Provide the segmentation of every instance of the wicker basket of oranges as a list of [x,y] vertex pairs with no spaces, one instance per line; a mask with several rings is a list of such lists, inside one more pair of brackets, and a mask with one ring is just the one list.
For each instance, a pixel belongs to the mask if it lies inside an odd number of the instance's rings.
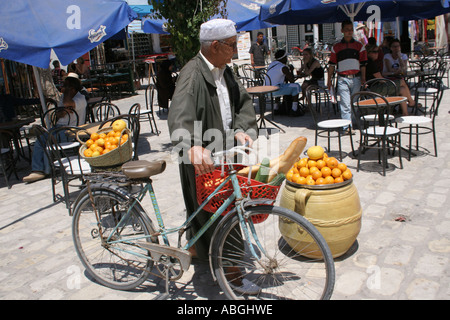
[[111,127],[103,128],[96,132],[91,134],[89,138],[86,142],[82,142],[78,136],[77,137],[82,144],[79,150],[80,156],[88,162],[91,167],[100,168],[108,168],[120,166],[132,158],[132,153],[131,132],[126,126],[126,122],[122,120],[116,120]]

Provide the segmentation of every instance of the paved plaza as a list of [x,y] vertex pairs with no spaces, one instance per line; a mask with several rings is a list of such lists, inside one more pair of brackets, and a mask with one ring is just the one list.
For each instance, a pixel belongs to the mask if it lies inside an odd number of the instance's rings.
[[[343,160],[352,171],[363,210],[361,231],[354,246],[343,256],[336,259],[336,283],[332,299],[378,299],[399,300],[428,299],[449,300],[450,294],[450,90],[446,90],[436,122],[437,130],[438,158],[434,156],[431,134],[421,137],[421,151],[408,162],[405,152],[403,156],[403,169],[399,168],[398,156],[390,157],[386,177],[382,176],[380,167],[367,159],[362,161],[361,171],[356,172],[356,160],[350,154],[351,149],[348,137],[343,137],[343,149],[346,155]],[[72,220],[63,203],[54,203],[52,199],[51,182],[47,179],[30,184],[26,184],[11,178],[13,185],[11,189],[6,188],[4,178],[0,176],[0,299],[27,300],[78,300],[82,299],[119,300],[152,300],[165,291],[163,279],[152,276],[138,289],[126,292],[109,289],[94,282],[86,273],[74,250],[71,231]],[[167,226],[177,226],[185,217],[177,164],[172,161],[167,122],[167,113],[159,112],[156,106],[157,127],[162,133],[158,136],[151,133],[148,122],[141,122],[141,132],[138,151],[140,159],[150,160],[163,159],[167,161],[167,169],[153,179],[157,197]],[[181,279],[171,284],[172,300],[210,300],[225,299],[219,288],[213,281],[208,264],[191,266]],[[314,145],[311,114],[307,113],[301,117],[276,116],[275,120],[287,133],[272,131],[268,143],[263,135],[259,138],[260,145],[276,146],[269,153],[277,154],[283,152],[293,139],[300,136],[308,137],[307,147]],[[125,114],[134,102],[145,106],[144,90],[139,90],[136,95],[113,101]],[[22,160],[18,165],[20,179],[30,173],[30,164]],[[146,199],[144,204],[151,218],[153,214],[150,202]],[[320,140],[319,144],[326,146],[326,140]],[[408,144],[405,136],[402,144]]]

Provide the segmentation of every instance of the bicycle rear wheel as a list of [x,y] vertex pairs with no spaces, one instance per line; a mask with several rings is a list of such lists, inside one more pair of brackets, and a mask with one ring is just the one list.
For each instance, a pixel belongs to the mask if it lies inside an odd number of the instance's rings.
[[[268,217],[261,222],[253,224],[249,218],[247,224],[250,234],[253,225],[255,235],[250,236],[251,246],[247,244],[240,225],[238,215],[230,216],[224,221],[212,243],[211,256],[213,269],[220,286],[229,299],[257,299],[261,300],[270,299],[282,300],[286,299],[299,300],[307,300],[330,299],[333,290],[335,278],[334,262],[330,251],[324,239],[314,226],[301,215],[283,208],[271,206],[254,206],[246,209],[246,213],[251,217],[262,214]],[[286,225],[292,230],[296,230],[296,237],[286,233]],[[318,259],[305,258],[312,254],[322,257]]]
[[[151,241],[150,237],[137,240],[136,238],[153,234],[152,223],[139,204],[132,207],[127,218],[123,219],[132,204],[132,200],[122,189],[112,186],[99,188],[93,188],[92,193],[95,209],[91,201],[89,193],[87,193],[78,201],[74,211],[72,230],[75,249],[84,266],[92,277],[99,283],[108,287],[119,290],[130,290],[142,284],[147,278],[150,270],[153,265],[147,258],[149,252],[138,247],[138,241],[143,242]],[[120,227],[115,230],[120,221]],[[157,243],[157,238],[152,240]]]

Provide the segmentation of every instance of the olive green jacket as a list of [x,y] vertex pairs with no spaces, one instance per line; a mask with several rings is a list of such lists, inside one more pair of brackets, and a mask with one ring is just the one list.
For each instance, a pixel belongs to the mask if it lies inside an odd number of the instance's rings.
[[[211,72],[201,56],[199,54],[187,63],[181,71],[176,84],[176,88],[171,102],[168,120],[169,129],[173,145],[188,149],[195,145],[201,145],[206,148],[208,141],[204,141],[203,134],[209,129],[217,129],[221,131],[225,142],[227,135],[232,133],[225,133],[223,129],[222,119],[218,96],[216,90],[216,86]],[[257,130],[256,117],[251,97],[229,67],[227,65],[224,75],[230,98],[232,121],[231,127],[234,131],[241,130],[248,133],[254,140],[257,138]],[[186,139],[182,140],[180,136],[176,134],[176,129],[186,129],[190,134],[190,140]],[[200,121],[195,128],[194,121]]]

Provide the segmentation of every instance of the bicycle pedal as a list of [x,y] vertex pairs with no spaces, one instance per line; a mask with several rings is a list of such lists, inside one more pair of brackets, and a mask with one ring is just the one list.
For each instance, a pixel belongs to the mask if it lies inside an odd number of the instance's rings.
[[160,261],[162,256],[167,256],[175,258],[179,260],[181,266],[183,271],[185,271],[189,268],[191,261],[191,256],[189,251],[182,249],[178,248],[170,247],[163,245],[147,242],[140,242],[137,244],[141,247],[146,249],[150,251],[150,254],[153,260]]

